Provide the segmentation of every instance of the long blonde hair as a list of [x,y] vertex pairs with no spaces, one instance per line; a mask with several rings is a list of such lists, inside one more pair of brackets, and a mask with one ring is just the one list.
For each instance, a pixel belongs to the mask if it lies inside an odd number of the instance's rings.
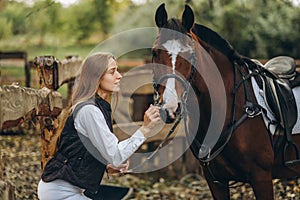
[[69,101],[69,105],[62,111],[58,118],[59,123],[58,128],[54,130],[54,135],[50,139],[50,146],[48,150],[50,155],[48,155],[44,163],[42,163],[42,167],[44,170],[44,167],[50,158],[53,157],[58,147],[58,142],[62,131],[65,125],[67,119],[73,111],[76,105],[89,99],[94,97],[98,89],[100,80],[106,72],[108,68],[108,65],[110,58],[114,58],[112,54],[108,53],[94,53],[86,58],[83,62],[81,66],[81,71],[75,82],[75,84],[71,101]]
[[76,105],[89,99],[94,97],[98,89],[100,80],[103,76],[108,68],[109,59],[111,58],[115,59],[113,55],[109,53],[98,52],[93,54],[92,54],[86,58],[83,62],[81,66],[80,75],[76,78],[75,83],[73,90],[71,101],[69,101],[69,104],[66,109],[64,109],[59,118],[60,118],[59,126],[56,131],[59,136],[65,124],[66,120],[70,114],[74,111]]
[[72,111],[76,106],[76,105],[93,97],[96,93],[99,86],[99,82],[102,77],[105,73],[108,67],[109,59],[112,58],[114,59],[113,55],[109,53],[99,53],[99,52],[91,55],[86,58],[81,67],[81,71],[79,76],[77,80],[75,82],[74,89],[71,101],[72,104],[71,109]]

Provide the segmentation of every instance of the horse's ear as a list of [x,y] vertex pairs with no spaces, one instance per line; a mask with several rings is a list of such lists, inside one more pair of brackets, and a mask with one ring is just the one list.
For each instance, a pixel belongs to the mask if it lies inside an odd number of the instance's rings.
[[165,9],[165,5],[163,2],[157,9],[156,11],[155,18],[156,25],[159,27],[161,27],[165,24],[167,23],[167,19],[168,19],[167,13]]
[[182,16],[182,24],[186,29],[186,31],[187,29],[189,32],[192,27],[194,23],[194,15],[193,10],[189,7],[191,6],[185,5],[185,9]]

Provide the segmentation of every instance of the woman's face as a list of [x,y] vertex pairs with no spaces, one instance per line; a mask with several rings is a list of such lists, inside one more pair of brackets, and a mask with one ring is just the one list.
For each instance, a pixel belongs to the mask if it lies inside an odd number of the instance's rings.
[[102,94],[103,93],[107,93],[118,92],[120,89],[120,81],[122,77],[122,76],[118,71],[118,67],[116,61],[112,58],[110,58],[107,71],[105,73],[100,80],[99,88]]

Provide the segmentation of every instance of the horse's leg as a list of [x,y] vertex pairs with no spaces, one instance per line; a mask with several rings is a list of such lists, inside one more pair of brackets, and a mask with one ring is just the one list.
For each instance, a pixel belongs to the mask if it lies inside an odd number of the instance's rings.
[[257,200],[274,200],[274,195],[272,177],[271,172],[264,171],[263,173],[257,173],[250,182],[251,187],[252,186],[256,199]]
[[215,200],[228,200],[230,199],[230,195],[229,190],[228,183],[224,184],[226,183],[219,184],[221,183],[216,183],[212,181],[207,180],[207,182],[211,192],[214,199]]
[[215,200],[230,200],[230,193],[228,185],[228,182],[224,182],[220,183],[218,182],[214,182],[215,180],[211,177],[211,173],[204,167],[204,169],[203,171],[207,182],[212,195],[214,199]]

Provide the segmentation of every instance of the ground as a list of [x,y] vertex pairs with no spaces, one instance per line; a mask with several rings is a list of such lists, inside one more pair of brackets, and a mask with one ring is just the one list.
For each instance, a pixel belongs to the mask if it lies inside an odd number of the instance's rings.
[[[3,180],[11,182],[15,187],[15,192],[17,199],[37,200],[37,185],[40,179],[41,171],[40,165],[41,151],[41,143],[39,135],[35,134],[27,134],[29,135],[15,136],[0,136],[0,155],[4,165]],[[155,174],[136,174],[116,175],[108,177],[105,175],[103,183],[108,184],[131,187],[135,189],[129,198],[138,200],[142,199],[149,200],[160,199],[177,200],[208,200],[212,199],[211,195],[204,179],[200,174],[188,174],[184,175],[179,178],[169,177],[168,174],[161,174],[158,172]],[[289,200],[300,199],[300,181],[298,181],[298,187],[295,181],[283,182],[274,179],[274,187],[276,198],[276,200]],[[253,193],[248,185],[244,185],[231,189],[231,198],[234,199],[243,200],[254,199]]]

